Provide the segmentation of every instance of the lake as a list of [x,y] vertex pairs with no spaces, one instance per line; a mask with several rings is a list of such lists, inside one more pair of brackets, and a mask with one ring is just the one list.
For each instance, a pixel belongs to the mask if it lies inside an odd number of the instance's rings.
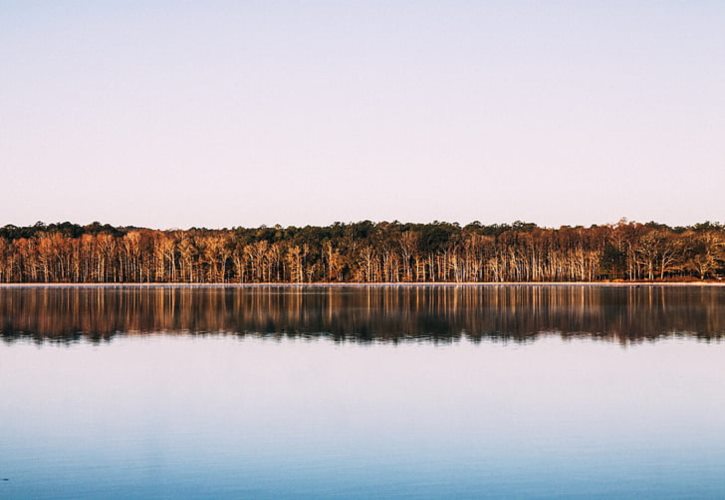
[[551,497],[724,498],[725,486],[725,288],[716,286],[635,286],[533,285],[445,286],[67,287],[0,287],[0,498],[547,498]]

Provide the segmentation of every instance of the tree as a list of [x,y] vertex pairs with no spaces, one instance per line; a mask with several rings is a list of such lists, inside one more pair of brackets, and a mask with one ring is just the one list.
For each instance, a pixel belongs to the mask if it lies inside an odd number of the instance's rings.
[[113,227],[99,223],[82,226],[67,222],[20,227],[9,225],[0,228],[0,282],[190,282],[271,282],[350,281],[371,282],[592,281],[600,279],[717,279],[725,273],[725,226],[711,222],[674,228],[652,222],[645,224],[623,221],[611,226],[541,228],[529,223],[483,225],[477,222],[463,227],[453,223],[409,224],[364,221],[350,224],[336,223],[330,226],[236,228],[219,230],[201,229],[162,231],[131,227]]

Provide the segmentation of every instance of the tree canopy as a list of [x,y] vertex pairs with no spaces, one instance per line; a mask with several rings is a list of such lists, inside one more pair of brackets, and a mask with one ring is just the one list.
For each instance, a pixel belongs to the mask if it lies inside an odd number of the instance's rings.
[[476,222],[466,225],[437,221],[429,224],[367,221],[303,227],[262,226],[255,228],[160,230],[132,227],[116,227],[98,222],[83,226],[67,222],[47,224],[41,222],[25,227],[9,225],[0,228],[0,283],[48,282],[105,283],[144,283],[167,282],[199,283],[322,282],[511,282],[718,279],[725,275],[725,225],[708,221],[685,227],[672,227],[654,222],[641,223],[622,220],[618,224],[552,228],[542,228],[527,222],[486,225]]

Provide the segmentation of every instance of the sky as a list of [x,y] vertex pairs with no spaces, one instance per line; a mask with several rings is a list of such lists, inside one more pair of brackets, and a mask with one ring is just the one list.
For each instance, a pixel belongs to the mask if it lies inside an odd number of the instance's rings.
[[466,2],[391,1],[88,2],[0,0],[0,225],[64,221],[170,228],[324,224],[362,220],[445,221],[494,223],[524,220],[547,226],[611,223],[623,218],[680,225],[725,218],[725,7],[723,1]]

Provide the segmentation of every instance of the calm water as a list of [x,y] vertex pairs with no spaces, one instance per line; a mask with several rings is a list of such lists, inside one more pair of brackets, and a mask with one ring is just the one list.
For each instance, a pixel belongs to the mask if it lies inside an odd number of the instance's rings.
[[0,288],[0,480],[0,498],[121,498],[448,497],[628,497],[725,498],[725,288],[708,287],[452,286],[448,287],[76,288]]

